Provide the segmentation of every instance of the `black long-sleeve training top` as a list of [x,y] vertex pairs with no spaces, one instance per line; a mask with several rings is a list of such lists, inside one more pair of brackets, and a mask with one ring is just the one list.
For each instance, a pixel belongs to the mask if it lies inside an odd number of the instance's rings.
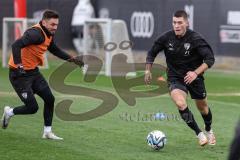
[[165,56],[168,70],[167,71],[168,78],[175,77],[183,78],[186,74],[189,71],[193,71],[197,68],[203,63],[207,64],[209,68],[213,65],[215,60],[213,52],[209,44],[204,40],[200,34],[196,32],[189,29],[188,28],[184,36],[180,38],[178,38],[175,34],[173,30],[167,32],[163,34],[157,39],[152,47],[148,53],[146,60],[146,64],[153,63],[155,59],[159,52],[164,51]]
[[[45,40],[44,34],[42,32],[40,28],[30,28],[26,30],[21,38],[17,39],[12,45],[12,50],[14,62],[15,64],[19,64],[22,62],[21,59],[21,49],[27,46],[32,45],[37,45],[43,43]],[[72,57],[58,47],[54,41],[54,37],[48,48],[48,52],[49,51],[54,55],[64,60],[67,60],[71,58]],[[51,36],[51,33],[40,23],[40,24],[47,36]]]

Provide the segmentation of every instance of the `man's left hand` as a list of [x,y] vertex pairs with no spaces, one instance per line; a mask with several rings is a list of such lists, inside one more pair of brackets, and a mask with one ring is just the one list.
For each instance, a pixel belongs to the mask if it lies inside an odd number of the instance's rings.
[[190,72],[187,72],[186,76],[184,78],[184,82],[187,84],[191,84],[197,77],[198,76],[196,72],[192,71],[188,71]]

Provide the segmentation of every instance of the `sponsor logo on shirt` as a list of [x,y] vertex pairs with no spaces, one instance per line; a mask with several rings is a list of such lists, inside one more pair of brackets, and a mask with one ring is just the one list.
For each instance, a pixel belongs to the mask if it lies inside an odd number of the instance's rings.
[[168,50],[173,51],[174,49],[173,44],[171,43],[168,44],[169,46]]

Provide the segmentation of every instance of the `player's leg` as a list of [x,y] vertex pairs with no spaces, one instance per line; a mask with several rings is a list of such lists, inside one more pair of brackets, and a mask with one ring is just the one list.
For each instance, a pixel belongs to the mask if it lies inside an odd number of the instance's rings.
[[15,115],[19,115],[32,114],[36,113],[38,109],[38,105],[31,88],[32,82],[32,78],[31,76],[25,77],[16,77],[16,75],[15,71],[11,70],[10,70],[9,74],[9,78],[11,83],[17,94],[21,100],[21,101],[25,104],[17,107],[12,107],[6,106],[4,109],[4,113],[2,119],[2,128],[6,129],[9,123],[11,117]]
[[197,107],[201,114],[204,121],[205,125],[206,134],[208,138],[208,143],[211,145],[215,145],[216,143],[216,139],[212,129],[211,130],[212,118],[212,114],[211,110],[207,104],[206,91],[203,78],[199,78],[194,81],[188,87],[188,89],[193,100],[194,98]]
[[37,91],[37,95],[38,95],[43,99],[44,103],[44,108],[43,112],[44,120],[44,125],[47,126],[52,126],[52,122],[54,110],[54,104],[55,98],[52,93],[49,87],[47,87],[42,90],[38,92]]
[[187,90],[185,86],[181,82],[177,82],[176,81],[172,82],[169,82],[169,84],[170,94],[172,99],[178,108],[180,114],[182,118],[191,129],[194,130],[199,139],[199,144],[202,146],[206,144],[207,143],[207,139],[206,137],[200,129],[197,124],[192,113],[189,109],[187,105],[186,99],[187,97]]
[[207,100],[206,98],[204,99],[195,99],[195,102],[198,109],[201,114],[205,124],[205,129],[206,131],[210,131],[211,130],[212,118],[212,114],[210,109],[207,104]]
[[195,101],[196,105],[201,114],[205,124],[205,129],[208,140],[208,144],[213,145],[217,144],[216,143],[216,139],[215,136],[211,127],[212,121],[212,114],[210,108],[208,107],[206,97],[205,99],[199,100],[200,99],[196,100]]
[[201,131],[198,126],[191,111],[189,109],[187,105],[186,100],[187,94],[183,91],[179,89],[175,89],[170,92],[170,94],[172,99],[178,108],[180,114],[182,118],[191,129],[195,131],[196,135],[198,135]]
[[43,76],[39,73],[38,77],[36,79],[33,84],[33,88],[34,92],[42,98],[44,102],[44,108],[43,112],[44,122],[44,129],[43,138],[53,139],[60,140],[63,138],[57,137],[54,133],[53,135],[52,128],[52,122],[54,110],[54,105],[55,99],[46,81]]

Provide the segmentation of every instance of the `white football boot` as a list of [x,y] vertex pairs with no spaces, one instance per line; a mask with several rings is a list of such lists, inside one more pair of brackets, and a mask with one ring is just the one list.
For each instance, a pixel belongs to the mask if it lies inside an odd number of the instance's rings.
[[208,144],[211,145],[216,145],[216,139],[212,129],[210,131],[206,131],[206,135],[208,140]]
[[9,106],[5,106],[4,109],[4,110],[1,121],[2,121],[2,128],[5,129],[7,128],[10,121],[11,117],[8,113],[10,112],[11,108]]
[[63,138],[57,136],[52,132],[44,132],[42,138],[45,139],[58,140],[63,140]]
[[197,136],[199,140],[199,144],[200,146],[204,146],[204,145],[208,144],[208,140],[206,136],[203,132],[200,132]]

